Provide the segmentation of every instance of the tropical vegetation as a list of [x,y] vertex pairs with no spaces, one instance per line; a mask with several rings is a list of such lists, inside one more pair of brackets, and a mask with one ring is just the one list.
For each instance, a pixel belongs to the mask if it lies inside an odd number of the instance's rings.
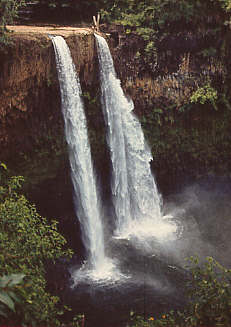
[[65,308],[59,303],[59,298],[49,293],[47,289],[46,274],[46,268],[49,264],[53,264],[58,260],[71,257],[72,251],[66,247],[66,241],[62,235],[57,231],[57,223],[55,220],[50,223],[38,214],[36,208],[20,193],[20,189],[23,179],[21,176],[7,176],[7,168],[3,163],[1,164],[0,187],[0,291],[0,322],[7,325],[58,326],[61,324],[59,318],[64,312]]
[[140,316],[136,316],[132,311],[131,320],[131,327],[162,327],[166,326],[179,327],[206,326],[213,327],[218,326],[223,327],[227,327],[231,326],[231,317],[230,313],[231,309],[231,270],[225,268],[216,261],[212,257],[208,257],[205,263],[199,265],[199,261],[197,257],[191,257],[189,260],[188,270],[190,273],[190,278],[186,289],[187,297],[189,302],[184,311],[172,311],[165,313],[163,313],[158,317],[151,316],[145,320]]

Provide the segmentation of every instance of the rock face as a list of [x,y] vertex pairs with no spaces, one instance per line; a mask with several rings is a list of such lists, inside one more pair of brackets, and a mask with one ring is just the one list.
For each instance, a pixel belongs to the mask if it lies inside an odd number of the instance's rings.
[[[25,176],[27,189],[33,200],[38,201],[45,215],[61,217],[71,206],[71,185],[69,176],[68,159],[63,127],[63,122],[60,105],[60,95],[53,46],[48,34],[62,35],[68,43],[80,78],[83,91],[93,157],[103,192],[110,197],[110,160],[105,141],[105,130],[99,96],[98,64],[94,37],[92,29],[46,27],[10,26],[12,43],[4,52],[0,52],[0,134],[1,161],[6,163],[13,173]],[[165,67],[161,74],[153,78],[153,72],[142,70],[139,54],[140,39],[136,36],[127,36],[122,32],[112,31],[109,39],[116,69],[124,90],[134,99],[135,111],[141,121],[146,137],[151,147],[154,159],[152,165],[161,191],[171,192],[171,185],[176,185],[182,176],[190,176],[194,179],[198,175],[227,173],[231,170],[229,157],[231,144],[230,128],[231,112],[222,103],[218,111],[214,109],[211,103],[191,105],[190,98],[198,85],[203,86],[206,82],[205,68],[211,77],[213,72],[217,77],[215,87],[221,85],[219,75],[221,70],[218,64],[210,65],[210,71],[205,67],[196,67],[192,54],[188,53],[182,55],[174,70],[167,60],[163,59]]]
[[16,153],[28,151],[36,144],[41,143],[41,138],[50,127],[60,129],[62,124],[61,117],[59,88],[56,70],[53,46],[47,34],[52,34],[63,35],[69,44],[76,67],[81,79],[82,83],[89,86],[93,83],[96,73],[94,36],[91,30],[83,29],[73,29],[37,28],[17,26],[8,28],[14,31],[11,38],[12,43],[4,52],[0,53],[0,119],[1,123],[0,138],[1,156],[6,160]]

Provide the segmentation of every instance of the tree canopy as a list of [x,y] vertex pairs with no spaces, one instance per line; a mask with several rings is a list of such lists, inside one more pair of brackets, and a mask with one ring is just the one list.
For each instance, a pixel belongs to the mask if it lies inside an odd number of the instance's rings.
[[2,29],[5,29],[6,24],[8,24],[13,23],[14,20],[17,16],[19,8],[25,5],[25,0],[0,0],[0,25]]
[[177,51],[179,48],[198,53],[205,57],[219,55],[224,55],[226,48],[226,42],[230,28],[231,20],[231,0],[151,0],[139,1],[129,0],[117,0],[107,2],[102,10],[102,14],[105,20],[112,21],[123,25],[126,33],[130,33],[134,32],[140,35],[145,41],[145,49],[146,53],[154,51],[157,46],[159,51],[163,49],[166,51],[168,46]]

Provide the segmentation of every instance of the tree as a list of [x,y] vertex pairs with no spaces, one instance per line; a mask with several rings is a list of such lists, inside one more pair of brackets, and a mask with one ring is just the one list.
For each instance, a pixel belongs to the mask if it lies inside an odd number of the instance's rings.
[[67,24],[74,23],[78,23],[84,21],[92,21],[92,16],[96,14],[100,9],[104,0],[93,1],[85,0],[37,0],[37,5],[34,6],[34,11],[33,16],[35,20],[46,21],[59,22]]
[[0,24],[2,32],[6,31],[6,26],[7,24],[11,24],[13,23],[15,18],[17,17],[19,8],[25,5],[25,0],[0,0]]
[[180,54],[190,52],[199,57],[206,60],[213,57],[222,58],[224,62],[228,59],[230,54],[229,47],[230,42],[229,37],[231,18],[231,0],[147,0],[143,1],[125,0],[116,0],[114,1],[105,1],[102,11],[102,16],[106,21],[119,23],[124,26],[124,29],[127,34],[131,33],[135,33],[141,36],[144,41],[144,47],[140,48],[140,53],[147,64],[148,68],[152,68],[151,64],[154,59],[153,55],[154,53],[159,55],[163,52],[171,51],[172,55],[179,56]]

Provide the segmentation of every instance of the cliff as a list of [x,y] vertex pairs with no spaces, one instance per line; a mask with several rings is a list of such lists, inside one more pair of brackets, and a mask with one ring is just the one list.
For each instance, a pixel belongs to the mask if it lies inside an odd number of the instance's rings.
[[[1,124],[0,133],[1,161],[5,162],[14,173],[25,175],[30,195],[32,188],[36,194],[34,199],[41,195],[41,185],[45,185],[43,193],[44,197],[59,190],[59,194],[67,193],[66,198],[71,196],[70,180],[68,176],[68,159],[64,134],[60,103],[60,95],[52,43],[48,34],[61,35],[66,39],[80,77],[89,129],[89,136],[95,165],[106,195],[109,190],[110,162],[105,139],[105,129],[100,101],[97,58],[93,31],[87,28],[10,26],[12,43],[5,51],[0,53],[0,120]],[[190,102],[190,97],[195,90],[206,83],[208,77],[217,79],[215,87],[221,85],[220,77],[222,69],[218,61],[206,67],[196,65],[192,54],[186,52],[174,63],[159,57],[160,66],[164,67],[158,76],[153,77],[153,72],[142,69],[142,58],[138,57],[140,42],[138,37],[133,35],[125,36],[123,32],[111,31],[110,45],[114,58],[117,73],[121,80],[125,92],[131,96],[135,104],[135,112],[139,117],[146,137],[151,147],[153,156],[152,166],[161,190],[168,193],[185,177],[194,179],[208,174],[217,175],[227,174],[231,169],[229,157],[231,140],[229,131],[230,111],[221,103],[217,111],[209,101],[203,105],[199,103],[193,106]],[[59,202],[55,199],[52,203]]]
[[7,27],[12,31],[11,38],[11,44],[4,52],[0,53],[0,69],[1,73],[0,78],[0,119],[1,123],[0,136],[1,158],[5,159],[12,155],[12,147],[13,149],[13,154],[30,150],[34,142],[41,142],[41,136],[47,128],[47,125],[54,126],[60,123],[60,99],[53,47],[48,34],[53,34],[61,35],[65,38],[70,47],[75,65],[83,83],[87,85],[91,85],[95,76],[95,60],[94,39],[93,34],[90,29],[68,28],[57,28],[13,26]]

